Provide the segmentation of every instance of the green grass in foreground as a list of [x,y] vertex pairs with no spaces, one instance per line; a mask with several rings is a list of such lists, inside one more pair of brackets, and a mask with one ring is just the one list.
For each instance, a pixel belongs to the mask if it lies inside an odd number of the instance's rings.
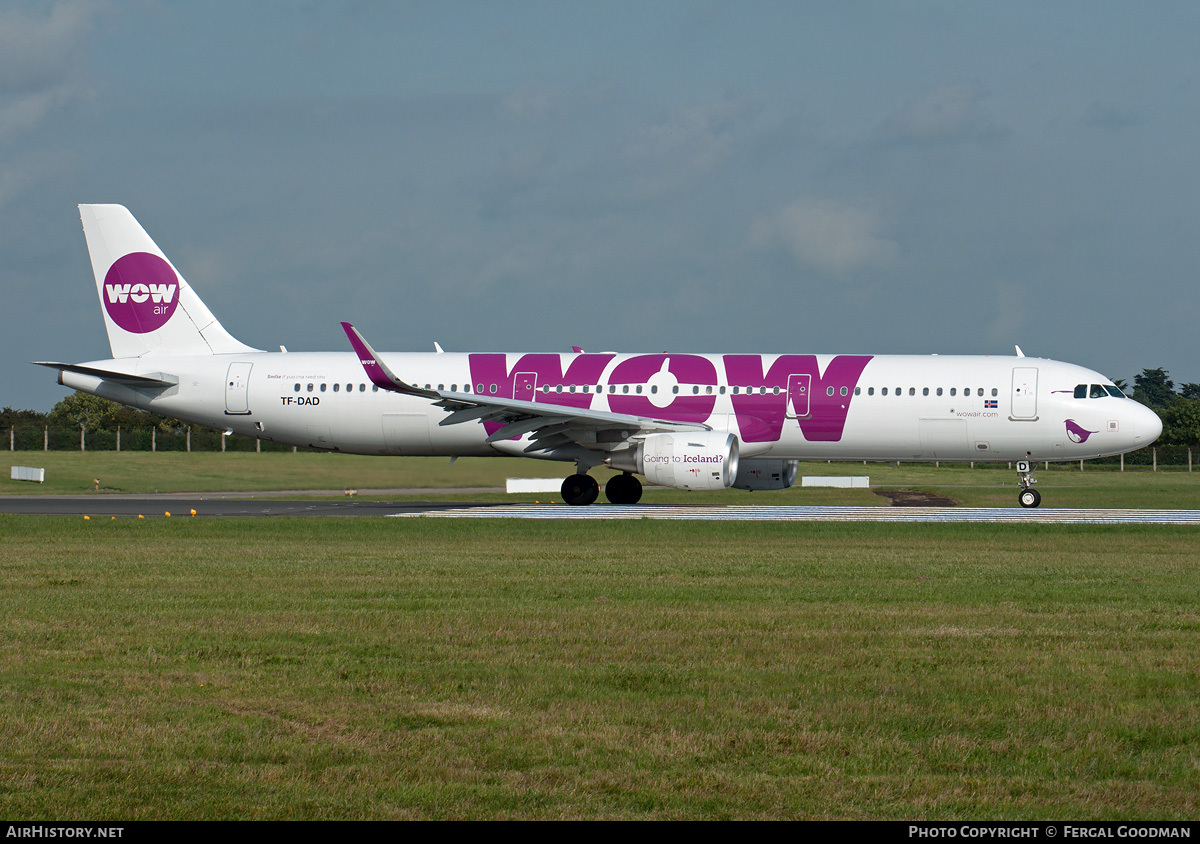
[[9,818],[866,818],[1195,818],[1200,811],[1200,679],[1196,657],[1200,622],[1200,532],[1174,527],[720,524],[639,522],[621,524],[335,519],[94,521],[0,516],[0,814]]
[[[574,469],[568,464],[526,459],[462,458],[451,467],[447,458],[389,458],[317,453],[275,453],[17,452],[9,454],[8,464],[46,467],[46,484],[12,481],[6,468],[0,482],[0,495],[86,493],[98,478],[103,490],[128,493],[273,490],[503,487],[506,477],[564,477]],[[788,504],[886,506],[889,502],[874,492],[880,489],[918,490],[944,496],[966,506],[1017,507],[1017,474],[1004,467],[918,464],[801,463],[800,475],[869,475],[873,490],[793,488],[785,491],[752,493],[740,490],[698,493],[670,490],[646,490],[646,503],[713,504]],[[1090,464],[1080,473],[1077,464],[1058,464],[1037,473],[1044,507],[1111,507],[1200,509],[1200,472],[1131,470],[1123,473]],[[547,500],[558,495],[486,496],[471,492],[471,500]],[[602,484],[612,472],[598,469],[594,473]]]

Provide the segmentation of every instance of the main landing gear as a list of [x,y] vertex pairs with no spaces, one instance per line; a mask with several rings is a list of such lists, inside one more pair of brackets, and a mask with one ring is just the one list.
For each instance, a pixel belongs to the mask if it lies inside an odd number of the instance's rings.
[[590,505],[597,499],[599,492],[599,486],[596,480],[586,473],[577,473],[566,478],[562,483],[561,492],[564,502],[570,505],[583,506]]
[[[565,503],[576,506],[586,506],[595,502],[599,493],[599,486],[597,481],[586,473],[577,473],[564,480],[561,489],[562,498]],[[636,504],[642,495],[642,484],[633,474],[625,473],[609,479],[605,487],[605,495],[612,504]]]
[[1019,494],[1019,503],[1024,508],[1036,508],[1041,502],[1040,493],[1031,487],[1036,483],[1032,471],[1032,462],[1028,460],[1017,461],[1017,468],[1021,490]]
[[605,485],[605,494],[610,503],[621,505],[630,505],[635,504],[640,500],[642,493],[642,486],[637,477],[629,473],[612,477]]

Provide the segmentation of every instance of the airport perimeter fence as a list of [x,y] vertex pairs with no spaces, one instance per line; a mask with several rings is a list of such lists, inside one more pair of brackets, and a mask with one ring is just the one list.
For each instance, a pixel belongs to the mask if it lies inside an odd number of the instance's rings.
[[[196,426],[168,432],[150,428],[99,430],[45,426],[14,426],[8,430],[7,446],[10,451],[65,451],[88,450],[98,451],[231,452],[266,452],[317,451],[238,435],[223,435],[220,431]],[[1082,471],[1094,470],[1133,471],[1192,471],[1194,462],[1200,463],[1200,448],[1165,446],[1155,446],[1115,457],[1078,461],[1038,463],[1037,468]],[[1014,465],[1007,461],[976,461],[970,466],[982,469],[1011,469]],[[933,461],[904,461],[931,465],[962,466],[961,462],[938,464]]]
[[311,450],[240,435],[223,435],[220,431],[194,426],[175,431],[164,431],[152,428],[89,429],[46,426],[15,426],[9,429],[6,445],[10,451],[116,451],[175,452],[286,452]]

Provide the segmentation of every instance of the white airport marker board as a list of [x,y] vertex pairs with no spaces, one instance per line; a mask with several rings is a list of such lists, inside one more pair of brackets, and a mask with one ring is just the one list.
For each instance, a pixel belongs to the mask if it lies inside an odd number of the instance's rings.
[[847,488],[869,488],[869,476],[803,476],[802,481],[802,487],[824,487]]
[[561,492],[562,480],[558,478],[506,478],[506,493],[540,493]]
[[11,480],[20,480],[44,483],[45,468],[40,468],[17,466],[11,466]]

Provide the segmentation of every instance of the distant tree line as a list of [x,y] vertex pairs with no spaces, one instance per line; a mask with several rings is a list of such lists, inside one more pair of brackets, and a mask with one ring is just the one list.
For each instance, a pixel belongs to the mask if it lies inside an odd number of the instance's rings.
[[[1192,447],[1200,445],[1200,383],[1183,383],[1178,391],[1165,368],[1143,369],[1141,374],[1135,376],[1132,398],[1153,409],[1163,422],[1163,432],[1157,443],[1164,446],[1185,446]],[[1121,382],[1115,382],[1124,389],[1126,388]]]
[[30,410],[15,410],[6,406],[0,413],[0,428],[20,427],[84,428],[90,431],[114,431],[119,427],[129,430],[154,428],[163,433],[177,433],[186,426],[183,422],[121,405],[96,396],[76,391],[60,401],[47,413]]
[[[0,414],[0,429],[17,428],[63,428],[96,432],[115,432],[118,427],[126,431],[154,429],[161,434],[178,435],[186,429],[186,422],[130,408],[90,394],[76,392],[58,402],[48,413],[4,407]],[[1184,383],[1177,389],[1166,368],[1145,369],[1134,377],[1132,398],[1153,409],[1163,421],[1163,432],[1156,444],[1163,446],[1200,447],[1200,383]],[[1130,389],[1122,378],[1113,382],[1128,394]]]
[[48,413],[4,407],[0,414],[0,449],[31,450],[79,449],[84,441],[88,450],[136,450],[179,451],[185,450],[290,451],[292,446],[233,435],[226,437],[216,430],[124,406],[90,394],[76,392],[59,401]]

